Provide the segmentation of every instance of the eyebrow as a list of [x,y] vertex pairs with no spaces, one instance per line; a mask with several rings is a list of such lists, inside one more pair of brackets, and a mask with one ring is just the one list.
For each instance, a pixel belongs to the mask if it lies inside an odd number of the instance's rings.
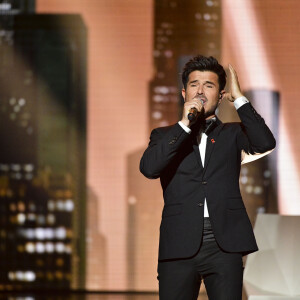
[[198,80],[194,80],[190,82],[188,83],[190,84],[199,82],[198,81]]
[[205,84],[211,84],[215,86],[215,83],[210,81],[205,81],[204,85]]
[[[204,84],[211,84],[215,86],[215,83],[210,81],[205,81]],[[200,82],[198,80],[194,80],[190,82],[188,83],[190,84]]]

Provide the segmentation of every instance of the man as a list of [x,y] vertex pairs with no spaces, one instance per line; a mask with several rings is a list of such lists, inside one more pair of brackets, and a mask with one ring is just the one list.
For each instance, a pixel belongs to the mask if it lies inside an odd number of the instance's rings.
[[[243,154],[252,155],[269,151],[275,147],[275,139],[262,118],[242,94],[235,70],[229,65],[231,80],[229,93],[225,93],[226,75],[224,69],[215,58],[199,56],[193,58],[185,65],[182,76],[183,85],[182,94],[185,102],[181,121],[172,126],[154,129],[151,134],[149,146],[144,153],[140,163],[140,170],[148,178],[160,178],[164,197],[164,206],[160,231],[159,259],[158,266],[159,292],[160,300],[190,300],[197,299],[201,282],[203,280],[210,300],[240,300],[242,296],[242,285],[243,271],[242,256],[258,250],[252,228],[239,190],[239,174]],[[242,123],[222,123],[215,115],[216,110],[223,98],[233,102]]]

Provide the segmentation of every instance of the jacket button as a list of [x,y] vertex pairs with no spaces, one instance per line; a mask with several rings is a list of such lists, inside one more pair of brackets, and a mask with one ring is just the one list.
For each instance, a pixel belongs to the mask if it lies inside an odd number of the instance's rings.
[[207,181],[202,181],[202,184],[205,185],[207,184]]
[[198,206],[202,207],[204,204],[200,202],[199,204],[198,202]]

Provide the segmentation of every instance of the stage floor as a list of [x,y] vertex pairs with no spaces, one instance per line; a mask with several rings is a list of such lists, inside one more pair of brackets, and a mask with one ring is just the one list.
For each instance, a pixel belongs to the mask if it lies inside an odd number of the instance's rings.
[[[17,300],[159,300],[158,294],[146,293],[139,293],[141,294],[133,293],[64,293],[46,292],[45,293],[41,292],[35,294],[31,293],[0,293],[0,299]],[[207,296],[204,294],[200,294],[198,300],[208,300]]]
[[[48,300],[159,300],[159,297],[157,293],[128,293],[117,292],[113,293],[103,292],[71,292],[49,291],[40,291],[35,293],[31,292],[0,292],[0,300]],[[201,292],[199,295],[198,300],[208,300],[208,298],[205,291]],[[244,290],[243,292],[243,300],[248,300]]]

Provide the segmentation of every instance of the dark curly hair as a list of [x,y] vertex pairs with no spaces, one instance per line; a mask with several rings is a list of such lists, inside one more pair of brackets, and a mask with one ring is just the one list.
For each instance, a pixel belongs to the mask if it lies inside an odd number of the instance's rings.
[[217,58],[216,60],[213,56],[207,57],[200,55],[198,55],[191,59],[185,64],[182,75],[182,82],[185,89],[186,89],[189,78],[189,74],[194,71],[210,71],[216,73],[218,76],[219,87],[219,91],[223,90],[225,88],[226,82],[226,74],[224,69],[223,66],[218,63]]

